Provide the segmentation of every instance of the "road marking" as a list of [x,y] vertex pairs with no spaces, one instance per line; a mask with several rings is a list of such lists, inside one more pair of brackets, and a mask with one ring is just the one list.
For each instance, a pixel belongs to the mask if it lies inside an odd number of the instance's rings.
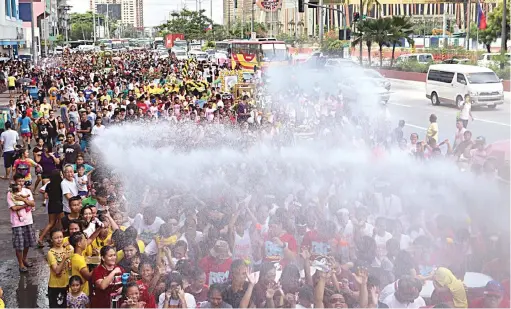
[[388,104],[393,105],[405,107],[410,107],[410,108],[413,106],[409,105],[396,103],[390,103]]
[[427,130],[427,128],[411,124],[406,123],[405,125],[411,127],[423,130]]
[[476,118],[475,121],[485,122],[487,123],[499,125],[509,127],[511,127],[511,125],[509,124],[499,122],[488,120]]

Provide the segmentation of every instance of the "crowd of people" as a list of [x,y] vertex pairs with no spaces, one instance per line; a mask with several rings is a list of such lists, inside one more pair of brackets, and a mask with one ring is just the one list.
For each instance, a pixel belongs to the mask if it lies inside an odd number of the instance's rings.
[[[425,137],[413,132],[407,140],[404,135],[405,120],[394,129],[385,106],[374,103],[369,114],[360,103],[348,100],[342,92],[313,83],[309,89],[297,86],[297,76],[290,76],[276,92],[270,85],[270,73],[255,71],[247,81],[251,86],[239,93],[220,79],[231,68],[208,62],[180,61],[172,54],[164,58],[146,49],[110,55],[103,53],[76,53],[54,58],[34,68],[22,62],[7,61],[1,69],[5,76],[25,77],[40,90],[35,96],[8,86],[12,94],[0,139],[4,158],[5,180],[11,182],[7,195],[12,227],[12,242],[22,276],[37,262],[28,260],[29,248],[47,249],[49,307],[54,308],[265,308],[344,308],[509,307],[509,230],[493,221],[505,205],[496,171],[496,164],[483,137],[473,138],[463,117],[456,122],[455,141],[440,141],[436,115],[432,115]],[[49,220],[36,237],[33,215],[39,193]],[[466,275],[477,273],[488,279],[479,285],[467,282]],[[469,115],[470,106],[465,105],[462,117]],[[496,206],[488,211],[488,203]]]

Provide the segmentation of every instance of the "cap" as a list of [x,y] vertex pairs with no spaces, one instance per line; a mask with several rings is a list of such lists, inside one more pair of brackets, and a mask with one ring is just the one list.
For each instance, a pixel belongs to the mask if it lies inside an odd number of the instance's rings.
[[478,143],[482,143],[484,144],[486,142],[485,137],[481,136],[480,136],[478,137],[477,137],[475,142]]
[[497,281],[493,280],[488,282],[485,288],[484,295],[490,295],[499,296],[503,296],[504,292],[504,290],[500,283]]

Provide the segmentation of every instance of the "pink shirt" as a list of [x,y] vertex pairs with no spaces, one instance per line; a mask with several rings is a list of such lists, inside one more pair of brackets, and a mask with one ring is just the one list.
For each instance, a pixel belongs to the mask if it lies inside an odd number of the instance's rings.
[[[18,227],[25,226],[33,224],[32,209],[31,207],[27,207],[22,209],[18,211],[10,211],[10,219],[12,227]],[[24,195],[28,196],[28,200],[33,201],[34,199],[31,190],[26,188],[22,188],[21,195]],[[7,201],[9,208],[15,206],[11,197],[11,192],[8,192],[7,197]],[[22,218],[20,222],[20,217]],[[29,209],[28,211],[25,209]]]

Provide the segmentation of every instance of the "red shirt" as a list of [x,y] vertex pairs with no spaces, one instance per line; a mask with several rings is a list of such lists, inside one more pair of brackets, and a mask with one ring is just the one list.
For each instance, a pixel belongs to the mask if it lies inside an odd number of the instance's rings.
[[305,233],[302,243],[302,247],[307,247],[311,253],[312,256],[325,256],[330,254],[332,250],[331,246],[329,242],[330,239],[324,238],[320,236],[316,230],[312,230]]
[[205,272],[206,276],[206,282],[210,285],[217,283],[224,283],[228,281],[229,275],[230,267],[232,263],[232,258],[225,259],[221,264],[217,264],[214,257],[208,255],[199,261],[198,266]]
[[[96,287],[96,282],[101,279],[104,279],[112,272],[108,270],[102,265],[100,265],[94,269],[91,276],[91,282],[94,287],[90,296],[91,300],[91,308],[110,308],[111,294],[114,294],[122,285],[121,279],[121,275],[116,276],[109,286],[105,290],[101,290],[97,285]],[[124,272],[124,271],[121,267],[121,271]]]
[[139,288],[140,294],[140,301],[146,302],[144,308],[157,308],[157,307],[154,294],[149,293],[149,288],[142,280],[138,280],[137,283]]
[[142,110],[145,115],[148,109],[148,106],[143,102],[140,102],[136,104],[138,108]]
[[[469,303],[469,308],[485,308],[484,301],[484,296],[475,299]],[[509,300],[503,299],[500,303],[498,307],[499,308],[510,308],[510,304]]]
[[[269,262],[280,261],[280,264],[284,267],[290,262],[284,258],[284,248],[273,242],[272,239],[267,236],[266,235],[264,243],[264,260]],[[296,240],[292,234],[286,233],[279,237],[279,238],[289,250],[296,253],[297,251],[297,245]]]

